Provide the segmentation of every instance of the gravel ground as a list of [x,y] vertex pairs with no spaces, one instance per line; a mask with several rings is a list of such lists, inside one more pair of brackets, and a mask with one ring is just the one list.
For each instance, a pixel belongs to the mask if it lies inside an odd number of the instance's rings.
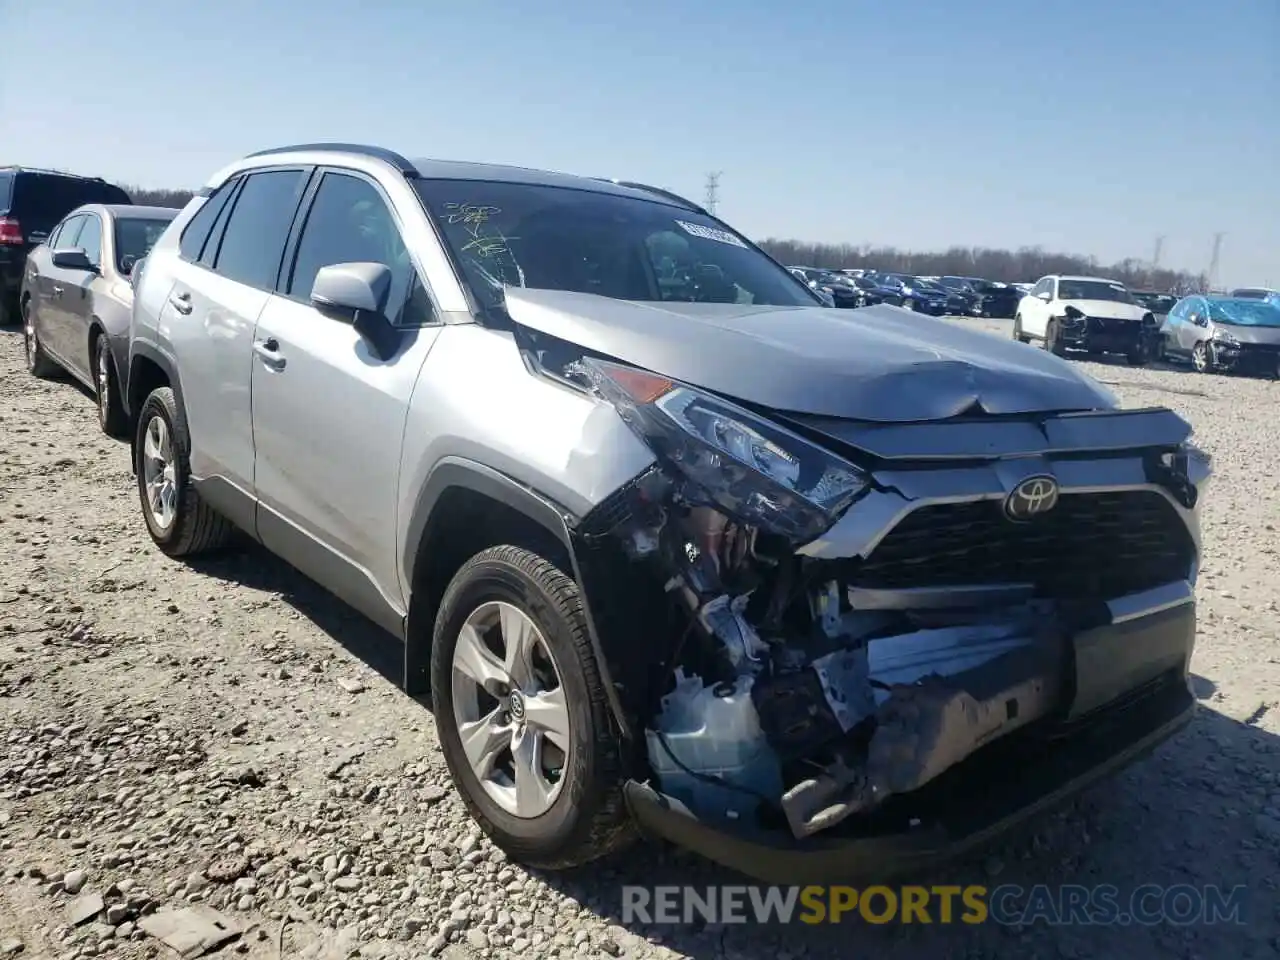
[[171,956],[139,926],[153,912],[204,903],[246,929],[223,953],[256,957],[429,956],[819,957],[862,954],[894,958],[983,957],[1263,957],[1280,953],[1277,869],[1280,846],[1280,657],[1276,625],[1280,594],[1276,528],[1280,523],[1280,383],[1106,364],[1084,364],[1132,405],[1168,404],[1192,421],[1218,469],[1204,515],[1207,559],[1200,587],[1201,631],[1193,670],[1203,709],[1192,727],[1136,767],[980,855],[921,879],[934,883],[1111,883],[1125,891],[1144,883],[1246,885],[1245,922],[1240,925],[1121,927],[846,925],[837,928],[645,927],[621,923],[622,883],[739,883],[741,878],[677,852],[647,845],[570,877],[538,875],[512,864],[480,837],[452,793],[429,712],[397,691],[395,643],[276,560],[255,549],[192,565],[170,562],[151,547],[139,515],[125,447],[98,434],[91,398],[69,382],[37,383],[22,368],[20,335],[0,333],[0,957]]

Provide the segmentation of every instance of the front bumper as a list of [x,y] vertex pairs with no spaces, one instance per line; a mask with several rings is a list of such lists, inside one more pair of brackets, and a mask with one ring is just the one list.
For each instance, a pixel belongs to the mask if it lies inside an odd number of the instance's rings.
[[1069,348],[1099,352],[1129,353],[1135,350],[1144,350],[1153,356],[1155,346],[1160,338],[1159,327],[1151,325],[1145,325],[1139,322],[1114,320],[1103,318],[1086,317],[1073,320],[1061,320],[1061,332],[1063,344]]
[[1072,639],[1076,678],[1074,701],[1063,717],[993,743],[912,794],[895,797],[868,817],[852,818],[829,832],[797,841],[785,829],[765,830],[752,825],[734,829],[710,825],[645,782],[629,781],[624,790],[629,809],[642,830],[766,883],[793,884],[871,881],[880,882],[954,858],[994,838],[1133,762],[1186,725],[1193,718],[1196,704],[1187,684],[1187,669],[1194,644],[1195,604],[1185,603],[1128,620],[1118,611],[1112,623],[1081,632]]
[[1280,345],[1237,344],[1228,345],[1216,340],[1211,342],[1214,364],[1223,370],[1245,374],[1268,376],[1280,376]]

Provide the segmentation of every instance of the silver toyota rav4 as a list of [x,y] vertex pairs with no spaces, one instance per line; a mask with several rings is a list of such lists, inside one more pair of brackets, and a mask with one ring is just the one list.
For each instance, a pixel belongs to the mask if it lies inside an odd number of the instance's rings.
[[513,857],[544,868],[575,866],[618,848],[637,832],[665,838],[761,878],[793,883],[904,868],[966,848],[1134,759],[1188,721],[1199,544],[1197,503],[1211,470],[1184,421],[1166,409],[1122,410],[1101,386],[1049,353],[888,306],[834,311],[748,240],[694,204],[652,186],[487,165],[412,160],[372,147],[319,144],[268,150],[221,169],[173,223],[138,272],[126,388],[142,514],[156,545],[176,557],[223,545],[237,527],[403,640],[406,691],[430,697],[451,776],[475,819]]

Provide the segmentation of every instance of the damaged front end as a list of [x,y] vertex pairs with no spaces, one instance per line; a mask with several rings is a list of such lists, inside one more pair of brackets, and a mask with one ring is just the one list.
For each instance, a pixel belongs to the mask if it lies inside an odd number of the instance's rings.
[[[981,798],[993,745],[1003,741],[1036,758],[1120,705],[1185,687],[1194,629],[1193,587],[1199,548],[1196,502],[1209,473],[1207,460],[1187,444],[1187,425],[1167,411],[961,418],[948,422],[878,426],[795,415],[766,417],[702,390],[632,367],[588,357],[568,364],[563,374],[607,400],[656,453],[655,465],[600,505],[574,532],[598,630],[609,639],[609,669],[643,735],[643,784],[632,784],[646,825],[740,869],[761,874],[733,845],[749,835],[774,848],[909,832],[942,815],[971,767],[966,789]],[[1145,747],[1185,721],[1185,709],[1154,734],[1138,731]]]

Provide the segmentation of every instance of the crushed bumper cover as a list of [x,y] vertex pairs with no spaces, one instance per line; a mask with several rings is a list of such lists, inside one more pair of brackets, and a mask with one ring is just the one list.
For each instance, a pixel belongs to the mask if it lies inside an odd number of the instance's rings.
[[894,799],[872,817],[801,841],[782,830],[768,830],[748,825],[731,829],[707,824],[683,806],[644,783],[629,781],[624,791],[632,814],[644,831],[761,881],[782,884],[882,881],[948,860],[992,839],[1138,759],[1187,724],[1193,718],[1196,704],[1187,684],[1187,667],[1194,644],[1195,604],[1185,604],[1085,631],[1074,638],[1076,696],[1066,716],[1052,726],[992,744],[915,793]]

